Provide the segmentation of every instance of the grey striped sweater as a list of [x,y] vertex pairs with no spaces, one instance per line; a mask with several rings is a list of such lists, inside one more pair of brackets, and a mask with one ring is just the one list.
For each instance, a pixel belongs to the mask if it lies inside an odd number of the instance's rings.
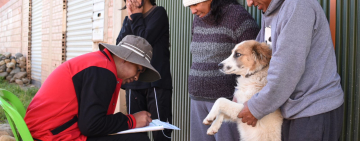
[[193,22],[192,37],[192,41],[190,46],[190,50],[192,54],[192,65],[190,69],[188,81],[188,85],[190,97],[195,100],[202,100],[213,101],[220,97],[232,98],[234,90],[234,86],[236,85],[235,75],[226,75],[221,73],[218,69],[218,64],[225,59],[231,54],[231,51],[237,43],[246,40],[255,39],[259,31],[259,28],[255,21],[247,11],[240,5],[235,5],[231,4],[223,8],[223,15],[220,22],[216,25],[215,22],[214,17],[209,14],[202,18],[196,16]]

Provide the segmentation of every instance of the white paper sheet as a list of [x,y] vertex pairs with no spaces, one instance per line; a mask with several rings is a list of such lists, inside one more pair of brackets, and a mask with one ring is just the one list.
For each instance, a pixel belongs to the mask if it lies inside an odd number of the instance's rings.
[[116,133],[117,134],[123,134],[132,133],[143,132],[154,131],[167,129],[180,130],[179,128],[171,124],[164,122],[161,121],[157,119],[154,119],[149,125],[149,126],[138,128],[131,129],[123,131]]

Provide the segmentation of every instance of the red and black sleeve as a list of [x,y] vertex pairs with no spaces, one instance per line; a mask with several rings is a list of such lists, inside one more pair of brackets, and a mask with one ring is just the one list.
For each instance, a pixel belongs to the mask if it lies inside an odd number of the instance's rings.
[[119,113],[115,114],[107,115],[108,108],[117,84],[118,83],[116,77],[110,70],[99,67],[94,66],[87,68],[73,76],[73,80],[75,89],[77,95],[79,107],[78,111],[78,125],[80,130],[83,135],[88,136],[93,136],[106,135],[114,133],[131,128],[135,128],[136,124],[135,118]]

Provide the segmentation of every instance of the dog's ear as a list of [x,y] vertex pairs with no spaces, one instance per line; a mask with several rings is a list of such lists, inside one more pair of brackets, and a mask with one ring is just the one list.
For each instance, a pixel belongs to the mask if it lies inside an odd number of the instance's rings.
[[259,43],[257,42],[253,47],[253,52],[256,60],[259,60],[259,63],[264,66],[269,64],[271,58],[272,52],[272,51],[269,46],[265,43]]

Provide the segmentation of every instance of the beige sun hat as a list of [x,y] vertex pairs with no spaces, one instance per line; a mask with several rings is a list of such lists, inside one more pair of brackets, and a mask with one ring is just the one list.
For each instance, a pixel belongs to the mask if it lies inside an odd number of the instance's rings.
[[206,1],[208,0],[183,0],[183,4],[185,8],[186,7],[199,3]]
[[132,63],[140,65],[146,68],[145,72],[141,73],[139,76],[139,81],[148,82],[152,82],[160,79],[161,78],[160,74],[156,71],[150,63],[152,56],[152,46],[143,38],[138,36],[130,35],[126,35],[118,45],[113,45],[102,43],[99,44],[99,49],[102,50],[106,48],[115,55],[122,59]]

